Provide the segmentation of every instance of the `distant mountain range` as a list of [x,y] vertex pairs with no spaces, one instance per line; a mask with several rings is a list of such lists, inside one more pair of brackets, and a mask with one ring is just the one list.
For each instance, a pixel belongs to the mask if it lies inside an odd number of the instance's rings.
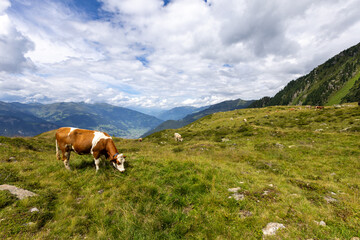
[[265,97],[251,104],[250,107],[261,107],[279,105],[331,105],[349,102],[355,102],[360,101],[360,43],[338,54],[314,69],[308,74],[288,83],[287,86],[273,97]]
[[65,103],[41,104],[4,103],[0,101],[0,135],[5,136],[32,136],[63,126],[67,126],[105,131],[111,135],[127,138],[136,138],[151,129],[163,122],[163,121],[152,116],[125,108],[113,106],[108,104]]
[[190,106],[184,106],[180,107],[176,107],[169,110],[165,110],[154,116],[160,119],[165,121],[170,120],[179,120],[190,114],[201,111],[209,107],[209,106],[202,107],[198,108]]
[[58,127],[56,124],[52,123],[37,117],[30,113],[20,110],[12,105],[8,103],[0,102],[0,136],[33,136],[43,132],[48,131],[54,129]]
[[208,107],[203,110],[190,114],[183,118],[179,120],[169,120],[162,123],[158,126],[142,135],[142,137],[145,137],[153,133],[166,129],[175,129],[180,128],[189,124],[203,117],[213,113],[220,112],[230,111],[232,110],[245,108],[249,106],[253,101],[248,101],[240,99],[236,99],[238,100],[231,100],[212,105]]

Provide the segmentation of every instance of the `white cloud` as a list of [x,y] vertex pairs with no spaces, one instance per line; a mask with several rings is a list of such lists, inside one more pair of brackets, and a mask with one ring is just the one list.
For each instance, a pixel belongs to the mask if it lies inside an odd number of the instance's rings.
[[284,0],[265,1],[257,0],[221,0],[205,2],[201,0],[173,0],[165,6],[162,0],[102,0],[102,17],[90,19],[62,2],[52,1],[31,1],[25,6],[22,1],[14,1],[12,6],[9,1],[0,0],[0,27],[0,49],[0,100],[39,101],[85,101],[90,102],[101,101],[123,106],[154,107],[161,107],[165,108],[188,104],[200,106],[236,98],[253,99],[275,94],[291,80],[309,71],[337,53],[357,43],[360,32],[360,0],[324,0],[292,2]]
[[0,14],[2,14],[5,10],[11,6],[10,1],[6,0],[1,0],[0,3]]

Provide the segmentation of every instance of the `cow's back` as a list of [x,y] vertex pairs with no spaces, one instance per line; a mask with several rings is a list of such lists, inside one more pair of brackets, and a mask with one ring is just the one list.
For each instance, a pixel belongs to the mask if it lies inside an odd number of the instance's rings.
[[71,129],[70,127],[62,127],[57,130],[55,135],[56,139],[59,144],[69,144],[70,142],[69,134]]
[[56,133],[56,138],[58,142],[59,145],[69,145],[74,150],[78,153],[86,154],[91,152],[90,151],[92,146],[92,142],[94,135],[94,131],[90,130],[72,128],[68,127],[65,127],[58,129]]

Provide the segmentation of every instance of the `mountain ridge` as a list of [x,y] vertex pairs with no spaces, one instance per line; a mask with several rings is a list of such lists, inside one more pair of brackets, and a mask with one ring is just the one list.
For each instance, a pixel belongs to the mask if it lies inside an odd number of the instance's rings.
[[[53,129],[58,127],[67,126],[105,131],[111,135],[128,138],[136,138],[145,132],[158,125],[163,121],[155,117],[122,107],[119,107],[104,103],[87,104],[82,102],[78,103],[70,102],[64,102],[48,104],[34,103],[29,104],[17,103],[6,103],[2,102],[2,106],[6,106],[14,111],[33,116],[33,126],[37,122],[42,122],[52,124]],[[31,131],[21,131],[20,135],[25,136],[33,136],[51,129],[44,129],[40,127]],[[6,121],[6,115],[3,111],[3,118],[1,124]],[[6,134],[7,136],[11,136],[11,134]]]
[[360,100],[360,43],[357,44],[341,52],[315,68],[309,73],[295,80],[290,81],[286,86],[273,97],[264,97],[253,103],[248,107],[260,107],[280,105],[330,105],[339,104],[347,102],[356,102]]
[[209,106],[198,107],[188,106],[179,106],[181,107],[177,107],[167,110],[163,111],[156,115],[154,116],[160,119],[165,121],[170,120],[179,120],[185,117],[190,114],[201,111],[209,107]]
[[225,101],[212,105],[211,105],[207,108],[201,111],[190,114],[183,118],[179,120],[169,120],[162,123],[158,126],[142,135],[141,137],[145,137],[150,135],[156,132],[167,129],[175,129],[183,127],[201,118],[216,112],[223,112],[228,111],[245,108],[249,106],[253,101],[254,100],[247,100],[238,99],[234,100],[229,100]]

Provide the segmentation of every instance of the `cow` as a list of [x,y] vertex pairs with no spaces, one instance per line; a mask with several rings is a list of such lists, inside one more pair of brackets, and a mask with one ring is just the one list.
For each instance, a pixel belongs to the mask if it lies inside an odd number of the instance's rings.
[[315,109],[324,109],[324,106],[316,106]]
[[126,156],[119,154],[113,141],[109,134],[104,132],[89,130],[67,127],[62,127],[57,130],[55,135],[56,139],[56,156],[58,160],[62,160],[58,149],[60,149],[62,153],[62,159],[64,163],[65,168],[71,171],[69,164],[71,150],[80,155],[85,154],[92,154],[94,158],[96,169],[98,172],[101,158],[103,156],[110,160],[115,168],[121,172],[125,172],[124,164]]
[[174,137],[175,141],[178,141],[182,142],[183,140],[183,139],[179,133],[174,133]]

